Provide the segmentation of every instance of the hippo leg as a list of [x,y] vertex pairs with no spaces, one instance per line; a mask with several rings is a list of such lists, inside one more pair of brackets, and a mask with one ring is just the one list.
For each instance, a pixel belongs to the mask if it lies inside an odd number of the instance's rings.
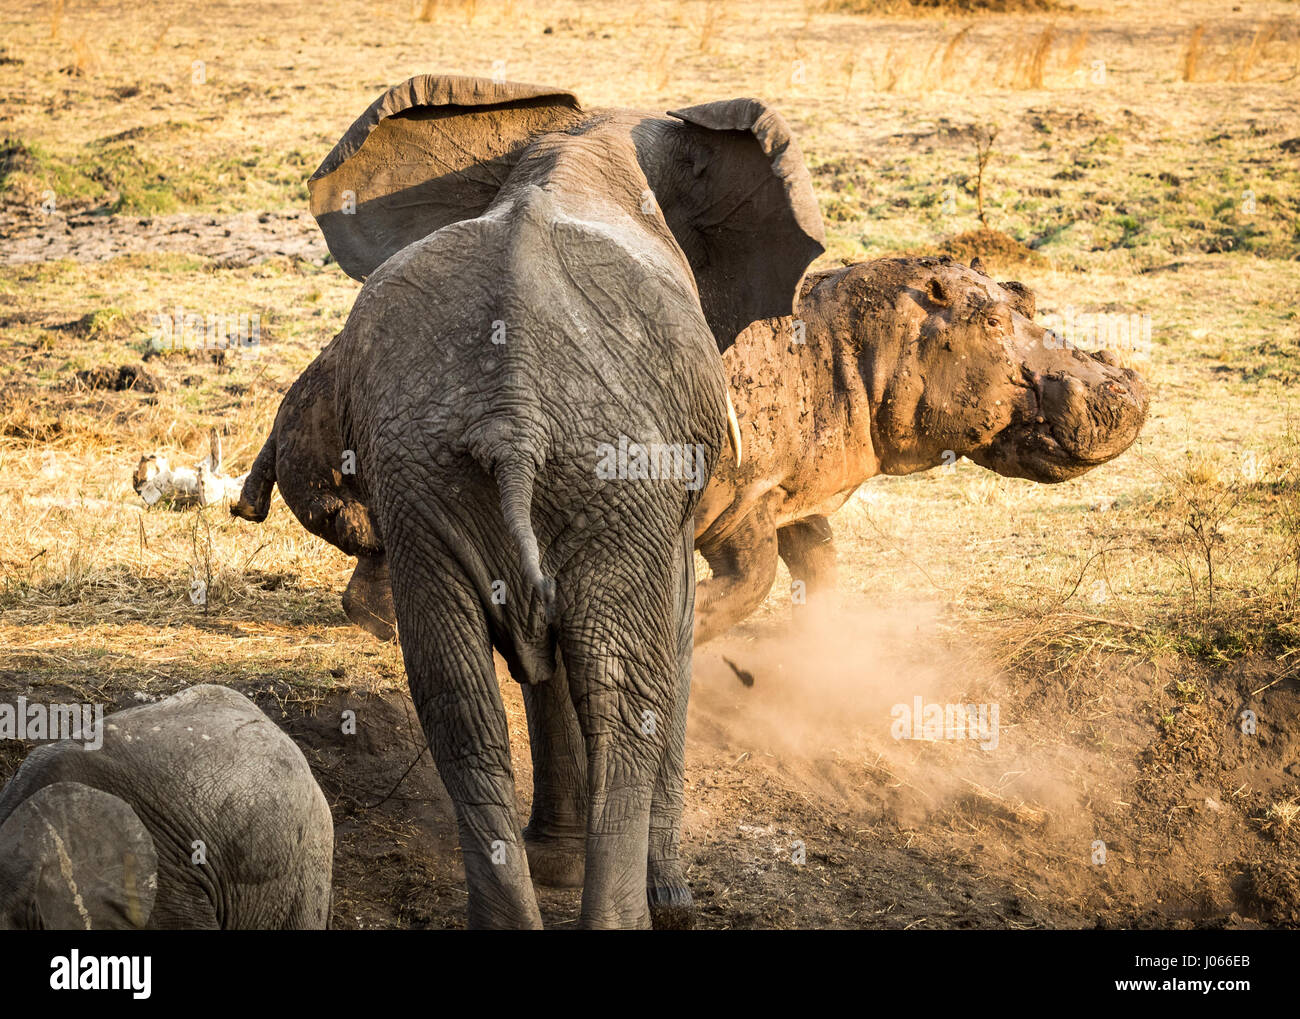
[[695,612],[695,644],[699,645],[718,636],[756,610],[767,596],[775,579],[778,559],[777,532],[770,507],[764,502],[717,543],[700,544],[699,549],[713,571],[713,576],[697,585]]
[[389,642],[396,638],[396,617],[392,599],[388,569],[384,555],[359,555],[357,565],[342,598],[343,608],[351,621],[382,641]]
[[523,832],[530,873],[535,883],[553,887],[578,888],[583,886],[587,820],[586,747],[571,699],[565,669],[559,666],[544,683],[521,683],[533,765],[533,798],[530,819]]
[[[817,515],[799,520],[780,528],[777,534],[779,555],[788,567],[793,581],[804,585],[802,604],[806,607],[822,604],[823,598],[834,591],[837,577],[836,554],[829,522],[825,516]],[[796,596],[795,605],[800,606],[800,600]]]

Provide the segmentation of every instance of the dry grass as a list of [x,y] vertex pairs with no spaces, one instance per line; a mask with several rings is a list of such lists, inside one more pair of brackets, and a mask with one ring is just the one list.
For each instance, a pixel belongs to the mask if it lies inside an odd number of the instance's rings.
[[1221,33],[1213,37],[1208,34],[1206,23],[1198,24],[1191,32],[1182,54],[1181,77],[1184,82],[1221,82],[1244,83],[1259,81],[1293,81],[1300,73],[1300,21],[1290,15],[1268,18],[1246,32]]
[[1056,36],[1053,29],[1046,28],[1026,46],[1018,62],[1013,79],[1014,88],[1039,89],[1044,87],[1049,55]]
[[1205,28],[1204,23],[1197,26],[1192,32],[1183,55],[1182,64],[1182,81],[1191,83],[1197,80],[1203,55]]
[[[891,17],[823,11],[823,3],[647,0],[637,5],[332,1],[323,8],[275,7],[249,32],[215,8],[144,9],[129,25],[97,6],[70,5],[55,40],[44,8],[9,12],[0,87],[10,99],[0,159],[0,229],[55,236],[67,210],[100,210],[75,236],[138,217],[189,229],[141,203],[140,182],[163,189],[172,210],[230,227],[233,211],[302,208],[305,180],[334,139],[387,83],[424,70],[487,75],[502,60],[510,78],[572,88],[586,104],[666,108],[751,93],[771,100],[797,130],[828,225],[826,264],[908,250],[951,251],[1034,288],[1041,314],[1151,314],[1150,358],[1135,362],[1151,382],[1154,403],[1140,447],[1077,480],[1050,487],[996,476],[967,462],[910,477],[874,479],[834,515],[843,601],[855,619],[889,620],[891,642],[950,667],[952,684],[993,673],[1024,712],[1006,734],[1032,761],[960,777],[961,799],[934,822],[899,828],[890,816],[845,851],[856,862],[901,829],[911,886],[919,847],[946,866],[978,837],[989,888],[1011,879],[1055,901],[1078,873],[1079,852],[1048,837],[1062,822],[1158,824],[1164,811],[1098,806],[1097,783],[1115,780],[1148,742],[1186,752],[1189,719],[1205,719],[1241,670],[1255,670],[1245,694],[1292,696],[1300,647],[1300,441],[1287,417],[1300,376],[1298,198],[1292,29],[1259,27],[1294,12],[1270,1],[1233,15],[1198,0],[1180,0],[1176,10],[1108,5],[1088,18],[991,15],[957,21],[901,3]],[[333,266],[272,253],[241,266],[190,251],[14,265],[0,252],[0,637],[10,688],[62,684],[92,701],[210,681],[274,689],[281,701],[310,707],[341,690],[396,691],[405,685],[400,654],[348,625],[338,601],[352,562],[305,532],[277,497],[263,526],[208,511],[146,510],[131,489],[131,470],[146,450],[192,464],[216,426],[232,473],[248,469],[288,384],[341,325],[358,287]],[[962,748],[927,744],[919,771],[880,762],[849,738],[829,756],[817,730],[818,784],[784,776],[736,787],[711,781],[754,744],[716,754],[694,727],[695,764],[691,797],[723,825],[775,790],[857,832],[844,798],[934,794],[931,771],[950,776]],[[178,305],[202,313],[259,312],[267,334],[257,360],[174,355],[144,362],[166,384],[159,393],[95,391],[73,384],[78,372],[142,361],[152,314]],[[774,678],[762,634],[788,635],[789,579],[783,568],[768,602],[728,640],[766,698]],[[1286,785],[1249,800],[1249,836],[1287,851],[1296,836],[1296,789]],[[735,681],[712,649],[700,649],[693,708],[727,720]],[[1162,829],[1130,868],[1150,874],[1131,902],[1164,896],[1170,835]],[[880,649],[843,632],[825,650],[856,683]],[[999,230],[980,229],[975,130],[996,123],[997,153],[983,180],[985,215]],[[1085,789],[1084,809],[1043,800],[1025,789],[1051,775]],[[76,36],[91,40],[102,66],[90,76],[61,75]],[[1180,79],[1188,37],[1203,22],[1203,51],[1190,86]],[[742,766],[814,770],[754,753]],[[47,188],[60,200],[55,216],[34,212]],[[208,61],[208,83],[189,84],[191,61]],[[517,691],[506,689],[512,728],[522,727]],[[1190,869],[1227,874],[1232,855]],[[913,640],[913,615],[937,620]],[[1091,58],[1106,59],[1102,81],[1088,72]],[[990,855],[1020,853],[1020,870]],[[789,673],[811,666],[788,654]]]

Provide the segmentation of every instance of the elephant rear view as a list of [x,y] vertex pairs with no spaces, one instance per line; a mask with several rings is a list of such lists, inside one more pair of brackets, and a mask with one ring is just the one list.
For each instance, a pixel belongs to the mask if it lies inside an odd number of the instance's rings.
[[[472,926],[541,926],[529,873],[556,844],[522,837],[516,811],[507,726],[492,663],[495,646],[525,689],[533,740],[559,739],[555,768],[583,776],[587,794],[577,851],[585,854],[582,923],[596,927],[649,926],[652,906],[690,903],[677,854],[683,791],[682,756],[692,643],[693,513],[728,436],[729,408],[719,354],[755,319],[789,313],[802,274],[821,248],[820,217],[797,149],[780,117],[752,99],[708,104],[663,116],[625,111],[584,111],[568,92],[474,79],[422,75],[386,92],[348,131],[311,180],[312,208],[341,267],[366,283],[331,351],[341,449],[355,458],[357,487],[382,539],[412,695],[458,817]],[[556,734],[575,707],[580,735]]]
[[323,929],[328,923],[334,832],[329,808],[298,746],[249,700],[225,687],[201,684],[159,702],[105,716],[97,749],[69,739],[33,749],[0,795],[0,928],[93,929]]

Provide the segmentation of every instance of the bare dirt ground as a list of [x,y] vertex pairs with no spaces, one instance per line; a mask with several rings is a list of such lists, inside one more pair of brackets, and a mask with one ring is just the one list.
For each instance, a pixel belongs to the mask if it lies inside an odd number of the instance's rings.
[[[357,289],[330,261],[305,209],[305,181],[338,135],[381,89],[417,72],[492,74],[572,88],[586,103],[664,108],[744,93],[770,98],[797,128],[828,225],[827,263],[906,251],[954,250],[1034,287],[1041,314],[1150,314],[1153,409],[1140,447],[1082,479],[1049,488],[996,477],[968,463],[909,478],[875,478],[833,520],[841,555],[841,607],[832,617],[794,620],[784,572],[761,611],[722,640],[698,649],[689,727],[685,848],[702,927],[1235,927],[1300,925],[1300,686],[1300,471],[1292,395],[1300,373],[1300,36],[1294,3],[1081,3],[1078,10],[957,16],[949,11],[880,15],[870,3],[372,4],[340,0],[307,9],[290,4],[0,6],[0,696],[90,700],[121,708],[202,681],[227,683],[254,697],[302,746],[335,810],[337,927],[446,927],[463,923],[465,889],[450,806],[414,725],[399,654],[347,625],[338,603],[351,563],[301,530],[279,500],[260,529],[223,512],[144,511],[129,482],[142,452],[195,461],[217,426],[235,472],[248,468],[287,385],[341,325]],[[152,351],[157,316],[180,310],[261,317],[256,354]],[[893,738],[894,707],[923,702],[997,705],[998,742]],[[531,789],[521,698],[501,668],[523,811]],[[984,198],[990,234],[977,234],[975,137],[996,127]],[[549,925],[575,922],[577,892],[541,891]],[[120,391],[86,382],[138,369],[153,381]],[[0,742],[0,781],[30,747]],[[341,733],[342,711],[357,711],[358,734]],[[188,593],[201,578],[209,600],[196,607]]]

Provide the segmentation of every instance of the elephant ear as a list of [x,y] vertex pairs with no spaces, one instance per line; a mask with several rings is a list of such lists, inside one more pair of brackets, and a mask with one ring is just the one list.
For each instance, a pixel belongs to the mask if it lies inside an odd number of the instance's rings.
[[152,837],[130,806],[118,797],[77,782],[57,782],[41,787],[12,810],[0,830],[0,898],[25,900],[24,920],[29,925],[61,930],[128,929],[145,927],[152,912],[157,890],[157,858]]
[[581,108],[573,93],[552,88],[471,77],[420,75],[382,94],[350,127],[309,180],[310,207],[336,260],[348,275],[361,280],[401,248],[453,222],[480,215],[493,200],[525,146],[538,135],[565,128],[581,119]]
[[683,122],[688,143],[679,150],[692,162],[682,191],[659,198],[665,217],[694,272],[704,313],[721,350],[727,349],[744,329],[757,320],[790,315],[806,268],[824,249],[823,223],[802,154],[783,117],[757,99],[739,98],[670,111],[669,115]]

